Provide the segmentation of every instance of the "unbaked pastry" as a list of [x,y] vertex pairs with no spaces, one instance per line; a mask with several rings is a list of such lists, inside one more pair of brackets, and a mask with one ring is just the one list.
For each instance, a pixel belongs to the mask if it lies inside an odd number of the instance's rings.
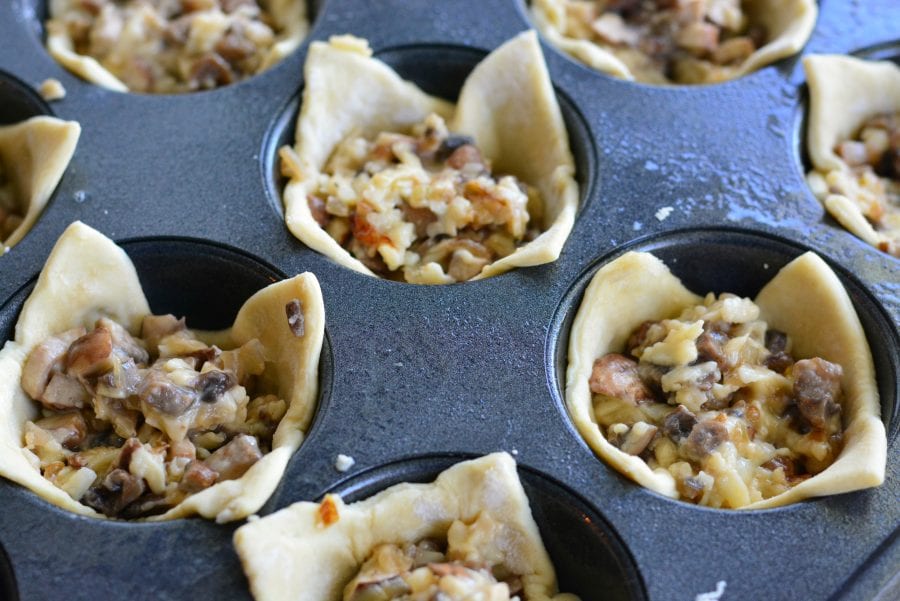
[[[729,0],[656,2],[665,9],[691,14],[696,21],[687,28],[670,24],[659,26],[679,31],[682,40],[649,43],[656,53],[674,43],[676,49],[690,49],[701,58],[688,65],[682,78],[666,72],[640,49],[639,28],[629,29],[620,17],[643,6],[641,10],[659,11],[664,9],[652,7],[654,0],[591,1],[587,0],[532,0],[531,11],[536,26],[552,44],[594,69],[622,79],[658,84],[673,83],[714,83],[740,77],[797,52],[803,47],[811,34],[817,17],[817,4],[812,0],[755,0],[748,2]],[[765,32],[763,44],[745,49],[740,41],[718,46],[717,26],[733,32],[728,35],[737,35],[746,28],[745,21]],[[590,39],[601,34],[611,42],[606,44]],[[701,59],[711,56],[721,65]],[[579,23],[586,18],[589,23]]]
[[[68,227],[55,246],[19,316],[14,340],[8,341],[0,352],[0,474],[34,491],[49,502],[79,514],[103,517],[92,509],[75,500],[42,476],[34,456],[23,444],[26,423],[39,417],[38,404],[31,400],[20,384],[24,364],[31,350],[47,338],[79,326],[91,327],[98,317],[107,317],[136,333],[150,311],[135,270],[125,252],[100,233],[77,221]],[[318,388],[317,373],[319,356],[324,334],[324,309],[317,279],[308,273],[266,287],[246,301],[229,330],[196,334],[222,348],[234,348],[256,338],[262,346],[266,366],[260,378],[262,385],[289,405],[274,433],[271,451],[253,464],[240,478],[221,482],[192,495],[163,514],[147,518],[153,520],[173,519],[197,514],[223,522],[240,519],[258,510],[275,489],[293,452],[299,447],[314,412]],[[286,306],[299,299],[305,321],[302,335],[297,335],[286,316]]]
[[0,255],[20,241],[31,228],[41,213],[63,175],[74,152],[82,129],[77,122],[60,120],[52,117],[38,116],[14,125],[0,127]]
[[148,93],[178,93],[214,88],[260,73],[277,63],[297,48],[307,33],[306,0],[50,0],[47,25],[47,50],[63,66],[86,80],[112,90]]
[[[319,225],[310,210],[307,198],[317,187],[323,168],[340,143],[352,135],[371,138],[384,131],[406,131],[433,113],[446,121],[451,133],[473,137],[479,150],[498,172],[513,175],[537,189],[543,204],[542,234],[510,254],[483,267],[471,280],[489,277],[516,267],[542,264],[556,260],[573,224],[577,201],[577,188],[567,134],[535,32],[524,32],[487,56],[468,76],[456,105],[428,95],[404,80],[382,62],[372,58],[366,41],[348,36],[331,38],[330,43],[315,42],[311,44],[305,68],[305,85],[302,107],[296,129],[296,147],[282,149],[282,170],[291,178],[284,191],[285,217],[288,228],[301,242],[349,268],[371,276],[373,272],[345,249]],[[419,283],[445,283],[444,273],[435,262],[433,278],[420,277]]]
[[531,514],[527,498],[518,479],[514,460],[507,453],[496,453],[478,459],[462,462],[444,471],[430,484],[399,484],[365,500],[345,505],[338,496],[329,495],[320,503],[301,502],[241,527],[235,532],[234,541],[256,601],[292,600],[297,601],[340,601],[344,589],[379,545],[390,543],[398,545],[414,544],[426,539],[446,540],[450,529],[473,525],[472,551],[507,573],[520,576],[525,598],[531,601],[578,601],[573,595],[557,594],[555,573]]
[[[886,461],[886,435],[882,420],[872,358],[862,327],[848,296],[837,277],[816,254],[806,253],[785,266],[758,294],[755,301],[761,311],[759,316],[769,327],[783,332],[793,340],[793,352],[796,358],[821,357],[843,368],[842,385],[844,397],[841,414],[844,428],[842,449],[833,463],[823,471],[780,494],[747,504],[743,508],[759,508],[780,506],[810,497],[841,493],[879,485],[883,481]],[[678,498],[675,478],[665,469],[652,470],[642,458],[627,453],[610,443],[598,425],[589,383],[595,360],[608,354],[622,351],[629,336],[645,321],[672,318],[703,300],[686,289],[661,261],[649,254],[629,252],[600,269],[588,286],[572,327],[566,381],[566,403],[576,427],[595,452],[620,472],[644,486],[669,497]]]
[[[900,257],[900,180],[877,176],[861,159],[861,169],[850,165],[838,151],[841,144],[856,137],[866,121],[880,115],[900,115],[900,67],[889,61],[866,61],[848,56],[828,55],[813,55],[803,58],[810,94],[810,108],[807,135],[807,147],[814,170],[807,175],[810,187],[832,216],[848,230],[869,244]],[[899,140],[888,140],[896,156]],[[870,144],[863,144],[863,151],[869,150]]]

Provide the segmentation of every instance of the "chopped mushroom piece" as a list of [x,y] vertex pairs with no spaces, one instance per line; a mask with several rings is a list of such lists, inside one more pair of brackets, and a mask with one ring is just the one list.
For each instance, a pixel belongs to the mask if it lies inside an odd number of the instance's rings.
[[[22,388],[44,406],[44,418],[26,423],[25,446],[39,458],[43,475],[81,502],[108,516],[124,518],[143,517],[167,511],[188,496],[225,480],[239,478],[271,448],[274,432],[287,410],[287,402],[271,394],[249,395],[266,366],[263,350],[257,339],[228,352],[206,345],[186,329],[184,320],[170,315],[144,317],[141,328],[146,339],[135,338],[121,325],[106,318],[98,319],[93,330],[73,329],[36,345],[24,362]],[[302,322],[302,305],[295,307]]]
[[50,4],[50,18],[45,26],[53,40],[65,40],[76,54],[90,57],[134,92],[149,93],[179,93],[216,88],[244,79],[262,71],[279,53],[276,46],[298,38],[299,34],[294,32],[301,24],[284,22],[283,15],[292,13],[290,3],[274,3],[261,0],[74,0],[58,0]]
[[[471,525],[457,521],[452,524],[448,544],[442,545],[431,539],[425,539],[417,543],[399,544],[381,544],[374,548],[353,579],[345,587],[342,601],[381,601],[393,599],[439,599],[443,601],[465,601],[475,599],[495,601],[515,601],[522,588],[521,578],[503,564],[495,564],[487,549],[478,550],[478,539],[484,536],[480,531],[487,528],[485,523],[493,521],[483,515]],[[474,557],[470,550],[473,546],[476,550]]]
[[288,325],[294,335],[298,337],[303,337],[305,330],[305,326],[301,303],[298,299],[294,299],[285,305],[285,309],[287,317]]
[[841,392],[841,379],[843,372],[841,367],[820,358],[798,361],[793,365],[794,395],[801,413],[806,420],[815,428],[822,429],[826,427],[829,418],[840,413],[840,407],[837,402]]
[[202,461],[192,461],[185,470],[184,474],[179,484],[179,488],[184,491],[190,493],[198,492],[213,485],[216,481],[218,477],[218,473],[214,470],[210,468]]
[[225,480],[239,478],[255,463],[262,457],[256,438],[248,435],[241,434],[237,436],[209,456],[204,462],[206,466],[217,473],[220,480]]
[[687,457],[696,461],[700,461],[714,451],[724,442],[728,439],[728,429],[721,423],[714,420],[710,420],[696,423],[684,443],[684,452]]
[[593,393],[618,398],[633,404],[653,401],[655,398],[651,390],[641,379],[639,375],[637,362],[622,355],[616,354],[610,354],[596,360],[590,379],[590,388]]
[[[823,471],[840,452],[842,441],[841,404],[841,367],[818,357],[793,362],[789,337],[758,320],[759,310],[751,301],[727,294],[716,297],[710,293],[699,305],[687,308],[675,319],[642,322],[628,338],[625,347],[637,360],[613,352],[596,359],[588,382],[596,421],[610,444],[629,455],[642,457],[653,470],[665,470],[675,479],[675,487],[682,500],[718,507],[738,507],[748,504],[748,498],[761,499],[779,494],[813,474]],[[664,343],[670,347],[666,353],[648,352]],[[775,457],[787,467],[779,471]]]
[[324,167],[317,186],[306,199],[313,217],[331,236],[358,260],[382,277],[416,283],[446,283],[470,280],[482,272],[484,267],[514,252],[516,247],[537,237],[539,230],[528,210],[538,204],[538,191],[513,177],[493,175],[490,164],[469,137],[450,134],[441,116],[432,114],[408,133],[382,132],[373,139],[351,136],[340,143]]
[[26,393],[34,399],[40,399],[53,373],[59,371],[62,367],[68,350],[71,344],[85,333],[84,328],[76,328],[53,337],[49,338],[33,349],[29,355],[23,367],[22,386]]
[[148,315],[143,318],[141,329],[141,336],[147,345],[148,350],[152,353],[158,353],[159,343],[168,336],[186,330],[185,319],[177,319],[171,314],[164,315]]
[[[690,84],[719,82],[735,77],[742,63],[766,43],[768,36],[764,27],[748,18],[747,5],[737,0],[596,0],[558,0],[541,2],[536,10],[554,22],[553,28],[570,43],[577,41],[592,42],[622,62],[637,81],[658,84],[673,83]],[[564,20],[549,16],[555,4],[566,14]]]

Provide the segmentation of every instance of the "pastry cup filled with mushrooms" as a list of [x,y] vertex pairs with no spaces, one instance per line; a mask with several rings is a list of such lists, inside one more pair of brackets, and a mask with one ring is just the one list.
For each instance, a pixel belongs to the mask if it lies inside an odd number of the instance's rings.
[[836,220],[849,231],[869,244],[895,257],[900,257],[900,67],[890,61],[867,61],[851,57],[831,55],[811,55],[803,59],[808,81],[810,101],[807,135],[807,149],[813,168],[807,177],[811,190]]
[[46,23],[48,52],[62,65],[85,80],[115,91],[146,93],[181,93],[212,89],[246,79],[271,67],[297,48],[307,33],[308,25],[305,0],[123,0],[49,0],[49,18]]
[[20,241],[31,228],[43,210],[64,173],[75,150],[81,129],[78,123],[63,121],[52,117],[38,116],[14,125],[0,126],[0,255]]
[[219,332],[193,332],[174,315],[152,315],[135,269],[125,252],[100,233],[77,221],[67,228],[52,251],[17,321],[14,338],[0,350],[0,474],[34,491],[50,503],[82,515],[165,520],[198,514],[222,522],[240,519],[258,510],[273,492],[310,423],[317,399],[317,369],[324,332],[324,311],[318,281],[309,273],[269,285],[246,300],[230,329]]
[[327,495],[321,503],[301,502],[243,526],[235,532],[234,541],[256,601],[288,599],[308,601],[357,601],[400,598],[461,600],[470,599],[549,601],[578,601],[574,595],[557,593],[555,572],[540,537],[512,459],[507,453],[497,453],[451,466],[429,484],[399,484],[360,502],[345,504],[337,495]]
[[752,300],[729,294],[696,296],[652,254],[630,252],[599,269],[585,292],[570,333],[565,403],[578,430],[595,452],[615,469],[645,487],[672,498],[718,508],[768,508],[793,503],[809,497],[837,494],[879,485],[884,480],[886,444],[872,357],[859,319],[841,281],[817,255],[809,252],[788,263]]
[[294,146],[280,149],[282,171],[290,180],[284,191],[285,219],[289,230],[309,247],[358,272],[412,283],[437,284],[482,279],[516,268],[555,261],[573,225],[578,193],[568,136],[535,33],[526,31],[501,46],[479,63],[465,81],[456,104],[426,94],[374,57],[365,41],[345,35],[311,45],[305,68],[305,86]]
[[805,45],[813,30],[817,14],[817,4],[811,0],[531,0],[531,12],[537,27],[547,39],[561,50],[594,69],[616,77],[652,84],[706,84],[736,79],[797,52]]

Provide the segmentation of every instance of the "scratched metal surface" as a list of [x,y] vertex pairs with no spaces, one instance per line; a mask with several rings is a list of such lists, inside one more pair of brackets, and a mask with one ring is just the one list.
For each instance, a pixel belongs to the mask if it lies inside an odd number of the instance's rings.
[[[245,298],[271,280],[309,270],[321,281],[327,314],[327,339],[321,367],[323,392],[314,426],[263,513],[334,490],[357,499],[401,480],[426,480],[457,459],[502,449],[515,452],[544,539],[560,573],[561,586],[588,601],[607,599],[691,599],[725,581],[724,599],[845,599],[895,598],[900,560],[900,520],[897,424],[900,304],[900,262],[870,248],[834,224],[805,186],[802,167],[803,72],[795,57],[725,85],[662,89],[607,78],[544,46],[549,69],[565,112],[582,191],[577,223],[559,261],[483,281],[446,287],[420,287],[370,279],[339,267],[296,241],[282,225],[274,166],[276,146],[291,139],[308,42],[347,32],[368,38],[377,55],[433,93],[453,98],[476,61],[530,24],[520,1],[329,0],[316,6],[313,31],[303,47],[265,75],[207,94],[159,97],[113,93],[81,81],[57,65],[41,47],[42,0],[6,0],[0,4],[0,70],[22,81],[0,82],[0,120],[9,122],[42,112],[79,121],[84,129],[76,154],[51,202],[31,233],[0,262],[0,334],[9,339],[19,309],[55,240],[71,221],[82,220],[119,242],[133,256],[155,311],[184,313],[195,327],[226,327]],[[754,294],[779,267],[809,248],[821,254],[844,278],[874,350],[889,441],[887,480],[882,487],[766,511],[726,512],[671,501],[633,484],[600,461],[575,433],[561,401],[568,327],[590,274],[610,258],[633,247],[655,251],[694,289]],[[72,516],[5,481],[0,484],[0,597],[8,599],[249,599],[230,540],[235,527],[194,519],[155,524],[111,522]],[[900,4],[892,0],[842,2],[827,0],[806,52],[862,52],[891,59],[900,56]],[[18,84],[34,85],[56,76],[69,94],[48,107]],[[344,475],[333,468],[338,452],[353,456],[357,464]],[[674,209],[665,220],[655,216],[663,206]]]

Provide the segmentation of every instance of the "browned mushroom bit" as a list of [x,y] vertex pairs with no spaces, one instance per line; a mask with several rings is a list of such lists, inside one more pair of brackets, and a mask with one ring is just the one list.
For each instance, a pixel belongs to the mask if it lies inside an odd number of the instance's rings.
[[652,83],[710,83],[733,78],[739,65],[765,43],[768,36],[764,27],[750,22],[739,0],[565,0],[566,28],[563,33],[572,38],[589,40],[605,47],[627,66],[637,80]]
[[853,138],[840,142],[834,150],[849,167],[849,171],[834,170],[828,173],[821,185],[827,188],[829,193],[843,195],[855,201],[862,213],[885,238],[880,244],[880,249],[900,258],[900,112],[890,114],[881,114],[865,121]]
[[612,353],[596,359],[589,382],[596,418],[609,442],[624,452],[641,458],[654,470],[666,470],[675,480],[680,499],[714,507],[739,507],[774,496],[829,466],[842,447],[841,399],[841,367],[818,357],[795,361],[790,353],[791,341],[783,332],[767,329],[754,302],[726,293],[717,298],[710,293],[701,304],[684,310],[676,319],[644,322],[629,338],[623,354]]
[[[0,245],[21,225],[23,218],[22,203],[15,186],[12,180],[8,177],[7,172],[2,160],[0,160]],[[2,248],[0,248],[0,255],[3,254]]]
[[[341,245],[370,269],[383,277],[417,283],[448,283],[468,280],[480,273],[485,266],[514,252],[517,246],[536,237],[542,220],[540,199],[536,190],[512,176],[493,176],[489,161],[483,157],[471,138],[450,134],[443,119],[432,114],[408,133],[382,132],[373,140],[360,137],[348,137],[334,151],[307,200],[313,217]],[[290,160],[285,156],[284,167],[290,170]]]
[[493,555],[489,549],[478,549],[478,543],[484,543],[484,536],[492,527],[490,519],[483,516],[470,525],[457,520],[451,525],[446,541],[426,539],[416,543],[382,544],[375,547],[354,579],[345,586],[343,601],[385,601],[389,600],[426,601],[437,599],[444,601],[466,601],[472,599],[481,599],[487,601],[526,601],[521,578],[513,574],[503,565],[490,560]]
[[72,40],[75,52],[95,59],[133,91],[148,93],[176,93],[215,88],[235,82],[260,72],[264,54],[276,43],[277,28],[257,0],[55,0],[47,27],[65,30]]
[[141,338],[132,337],[119,323],[101,317],[90,332],[80,327],[47,339],[32,350],[23,366],[22,389],[41,405],[42,418],[26,423],[24,445],[34,456],[44,476],[76,499],[110,517],[134,518],[163,513],[190,495],[221,481],[239,478],[270,449],[272,436],[288,405],[273,395],[253,394],[266,365],[261,344],[255,339],[232,351],[204,344],[187,329],[184,320],[168,315],[148,315],[143,319]]

